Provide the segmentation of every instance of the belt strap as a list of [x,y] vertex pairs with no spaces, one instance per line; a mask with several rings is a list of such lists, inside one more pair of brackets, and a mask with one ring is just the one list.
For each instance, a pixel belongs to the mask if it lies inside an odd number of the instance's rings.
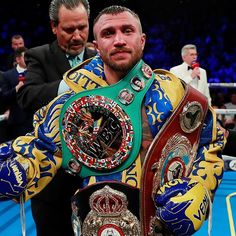
[[[157,135],[153,141],[146,155],[142,169],[141,186],[141,210],[140,214],[141,218],[141,225],[142,235],[152,235],[153,225],[152,225],[155,220],[155,207],[153,199],[156,192],[163,183],[170,180],[167,175],[168,166],[171,161],[176,160],[183,164],[180,169],[182,173],[178,173],[178,176],[172,176],[172,177],[180,178],[184,176],[188,176],[192,168],[193,162],[195,160],[201,132],[204,121],[208,108],[208,103],[206,97],[199,92],[188,85],[187,86],[185,96],[162,129]],[[181,157],[172,157],[166,161],[166,159],[173,154],[173,145],[178,145],[178,139],[183,141],[187,152],[189,151],[189,156],[187,161],[185,155],[181,161]]]
[[[82,177],[110,174],[124,170],[134,162],[139,153],[142,135],[141,134],[142,129],[141,126],[141,107],[144,96],[151,85],[155,76],[151,69],[141,59],[132,70],[120,81],[116,84],[79,93],[70,98],[63,106],[60,116],[60,132],[62,143],[63,161],[62,165],[64,168],[68,168],[68,164],[71,159],[78,159],[81,165],[81,169],[77,174]],[[127,123],[123,129],[130,129],[130,136],[127,138],[129,143],[130,147],[120,147],[124,149],[128,149],[129,153],[125,159],[126,160],[118,164],[119,166],[114,168],[110,167],[106,168],[101,166],[94,168],[89,166],[94,160],[88,157],[88,164],[80,159],[79,151],[83,154],[80,149],[77,153],[76,152],[71,145],[68,149],[68,142],[74,143],[73,142],[72,138],[64,134],[66,120],[65,116],[69,117],[69,112],[74,112],[73,109],[79,111],[81,109],[75,104],[78,100],[81,103],[94,97],[96,101],[90,103],[99,103],[104,101],[105,99],[107,104],[103,105],[103,109],[113,104],[121,109],[125,120],[127,118],[131,124]],[[126,97],[126,92],[131,98]],[[78,108],[74,109],[73,103]],[[135,80],[139,80],[137,84]],[[115,116],[119,116],[118,114],[114,114]],[[131,126],[131,128],[126,126]],[[67,140],[71,139],[71,141]]]

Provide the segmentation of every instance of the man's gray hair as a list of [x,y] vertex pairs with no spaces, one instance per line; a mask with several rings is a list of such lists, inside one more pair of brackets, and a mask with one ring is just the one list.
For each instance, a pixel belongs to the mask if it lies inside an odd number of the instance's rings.
[[181,50],[181,56],[185,56],[188,52],[189,49],[193,49],[197,51],[197,47],[193,44],[188,44],[184,46],[183,47]]
[[90,15],[90,8],[88,0],[52,0],[49,7],[49,14],[50,20],[56,24],[56,26],[59,22],[58,15],[59,10],[62,5],[67,9],[71,10],[79,6],[79,4],[83,4],[87,12],[88,16]]

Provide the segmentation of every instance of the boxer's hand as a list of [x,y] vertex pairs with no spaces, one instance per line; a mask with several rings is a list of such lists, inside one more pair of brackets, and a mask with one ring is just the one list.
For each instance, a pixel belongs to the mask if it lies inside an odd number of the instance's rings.
[[11,142],[8,142],[0,144],[0,162],[2,162],[8,159],[12,159],[15,155],[13,150]]
[[11,145],[11,143],[4,143],[0,145],[0,200],[3,200],[16,198],[20,196],[20,195],[24,190],[27,184],[27,180],[26,171],[22,165],[16,160],[16,156],[13,149]]
[[166,183],[162,186],[156,194],[155,198],[155,202],[157,209],[157,216],[162,222],[169,231],[175,235],[191,235],[199,229],[203,223],[206,218],[208,208],[210,199],[209,199],[206,191],[202,184],[194,180],[187,178],[183,178],[181,179],[176,179]]

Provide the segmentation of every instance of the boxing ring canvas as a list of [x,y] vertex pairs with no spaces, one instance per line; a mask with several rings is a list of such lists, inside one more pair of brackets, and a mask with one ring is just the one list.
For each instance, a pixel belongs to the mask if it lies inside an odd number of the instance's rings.
[[[214,200],[212,212],[213,211],[211,236],[235,236],[236,234],[236,178],[236,171],[225,171],[222,182],[220,186],[217,190],[216,195]],[[193,235],[195,236],[208,236],[208,221],[206,221],[199,231]]]
[[[12,201],[3,201],[5,202],[0,202],[0,236],[22,236],[21,226],[20,215],[20,205]],[[26,235],[29,236],[36,236],[36,231],[34,222],[32,216],[31,212],[30,201],[29,201],[24,204],[24,205],[26,221]]]

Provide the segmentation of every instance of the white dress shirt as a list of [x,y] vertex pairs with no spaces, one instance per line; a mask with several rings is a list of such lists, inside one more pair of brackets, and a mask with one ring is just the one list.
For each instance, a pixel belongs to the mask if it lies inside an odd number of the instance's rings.
[[174,74],[176,76],[181,79],[195,88],[207,97],[209,105],[211,105],[211,99],[208,85],[207,81],[207,77],[206,70],[199,68],[200,70],[200,80],[198,77],[192,78],[191,76],[192,70],[187,68],[190,66],[187,63],[183,62],[183,63],[174,67],[170,68],[170,72]]

